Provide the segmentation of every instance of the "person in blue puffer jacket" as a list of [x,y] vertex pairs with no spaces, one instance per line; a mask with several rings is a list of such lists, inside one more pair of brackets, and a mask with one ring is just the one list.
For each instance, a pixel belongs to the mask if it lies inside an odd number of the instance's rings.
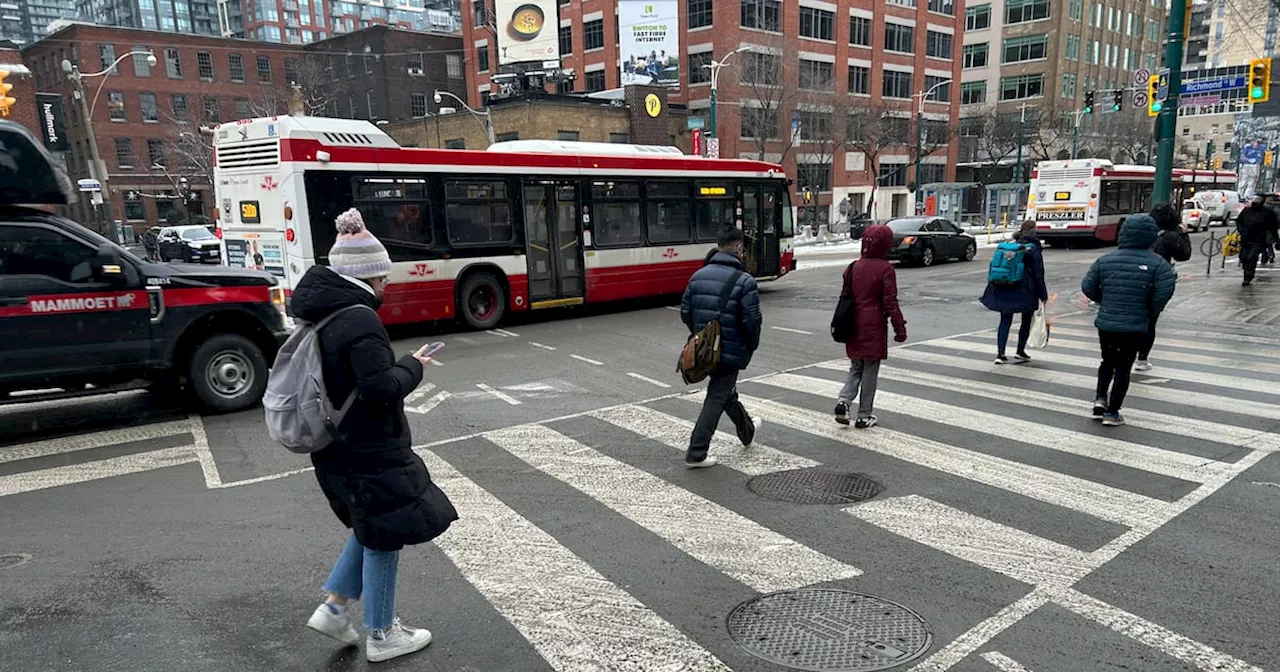
[[[717,464],[717,459],[707,454],[722,413],[728,414],[736,426],[738,438],[748,447],[754,439],[757,424],[749,415],[738,399],[736,384],[740,371],[748,366],[760,342],[762,321],[757,285],[753,277],[743,269],[745,234],[739,229],[730,226],[720,234],[717,241],[718,249],[691,278],[682,299],[681,318],[691,334],[696,334],[713,320],[720,320],[722,343],[720,365],[710,376],[703,407],[692,433],[686,457],[686,466],[693,468],[709,467]],[[731,286],[729,299],[723,311],[720,310],[721,294]]]
[[1146,214],[1129,217],[1122,225],[1118,239],[1119,249],[1101,257],[1094,262],[1082,282],[1084,296],[1099,304],[1095,325],[1098,330],[1102,353],[1093,412],[1107,427],[1125,424],[1120,411],[1129,386],[1131,369],[1139,352],[1144,345],[1152,317],[1161,313],[1174,293],[1176,278],[1169,263],[1150,249],[1159,232],[1154,219]]

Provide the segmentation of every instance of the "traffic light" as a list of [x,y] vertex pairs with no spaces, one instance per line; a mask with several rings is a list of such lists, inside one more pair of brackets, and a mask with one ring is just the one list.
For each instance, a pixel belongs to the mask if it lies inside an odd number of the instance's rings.
[[1086,91],[1084,98],[1084,107],[1083,112],[1087,115],[1092,113],[1095,101],[1095,91]]
[[1266,150],[1264,154],[1264,165],[1270,166],[1273,164],[1274,156],[1274,152],[1270,150]]
[[13,89],[13,85],[4,81],[10,74],[9,70],[0,69],[0,116],[9,117],[9,108],[17,102],[13,97],[9,96],[9,92]]
[[1270,96],[1271,74],[1271,58],[1259,58],[1250,60],[1249,71],[1249,101],[1253,103],[1267,102]]
[[1215,157],[1213,160],[1213,170],[1222,170],[1223,161],[1221,157]]
[[1158,116],[1163,107],[1163,103],[1157,99],[1158,93],[1159,74],[1154,74],[1149,77],[1147,90],[1148,110],[1148,116],[1153,117]]
[[1118,89],[1113,92],[1112,105],[1112,111],[1117,112],[1121,111],[1123,107],[1124,91],[1123,89]]

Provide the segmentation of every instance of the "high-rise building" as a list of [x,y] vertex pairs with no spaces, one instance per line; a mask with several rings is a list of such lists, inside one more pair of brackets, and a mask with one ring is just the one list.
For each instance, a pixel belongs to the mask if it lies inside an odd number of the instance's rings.
[[352,32],[375,25],[382,25],[423,32],[457,33],[460,29],[461,21],[458,0],[217,0],[221,34],[228,37],[239,37],[267,42],[309,44],[335,35]]
[[60,20],[75,19],[78,14],[76,0],[0,0],[0,39],[8,40],[16,44],[23,45],[36,41],[46,34],[51,24]]
[[216,0],[79,0],[79,14],[85,20],[100,25],[188,34],[215,36],[219,34]]

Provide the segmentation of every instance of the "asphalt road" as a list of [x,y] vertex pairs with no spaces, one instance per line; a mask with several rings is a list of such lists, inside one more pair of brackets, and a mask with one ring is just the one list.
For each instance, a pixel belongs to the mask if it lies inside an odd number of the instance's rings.
[[[882,427],[864,432],[838,428],[829,418],[843,353],[826,333],[844,259],[838,255],[808,254],[797,273],[762,288],[766,327],[762,347],[739,389],[749,410],[766,420],[755,447],[745,452],[728,437],[712,448],[723,463],[712,470],[685,471],[680,452],[697,409],[673,368],[684,331],[671,305],[618,306],[586,313],[543,314],[485,334],[427,328],[395,334],[400,353],[433,339],[449,344],[410,403],[415,443],[463,517],[446,536],[402,554],[397,610],[408,623],[431,628],[437,639],[427,651],[376,668],[473,672],[784,669],[744,652],[727,630],[763,614],[788,614],[751,647],[777,646],[786,661],[816,657],[819,645],[841,669],[875,669],[928,644],[903,670],[1247,670],[1280,667],[1276,510],[1280,503],[1280,278],[1266,269],[1252,289],[1240,288],[1237,270],[1183,263],[1178,294],[1162,322],[1154,372],[1138,376],[1127,407],[1130,426],[1106,431],[1087,417],[1096,340],[1078,282],[1099,250],[1048,251],[1054,342],[1031,365],[992,367],[994,318],[976,302],[985,282],[985,260],[898,271],[911,340],[890,354],[876,407]],[[17,670],[246,671],[365,669],[358,649],[341,650],[303,627],[344,537],[301,459],[269,442],[257,411],[201,419],[166,400],[142,393],[0,409],[0,668]],[[814,465],[866,475],[884,488],[873,499],[854,505],[792,504],[755,494],[748,479]],[[730,613],[758,595],[807,587],[875,595],[912,611],[860,611],[844,594],[801,592],[788,604]]]

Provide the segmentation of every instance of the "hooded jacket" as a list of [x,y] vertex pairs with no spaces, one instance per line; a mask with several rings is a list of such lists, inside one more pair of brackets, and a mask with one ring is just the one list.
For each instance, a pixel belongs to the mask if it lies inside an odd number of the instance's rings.
[[[722,333],[721,367],[739,369],[747,368],[754,352],[758,348],[761,334],[762,319],[756,282],[752,276],[744,271],[742,262],[736,256],[717,250],[691,278],[682,298],[681,317],[691,334],[695,334],[713,319],[720,319]],[[723,290],[729,282],[735,283],[723,314],[719,310],[720,298]]]
[[1118,241],[1121,248],[1099,258],[1093,263],[1082,282],[1082,293],[1100,305],[1094,325],[1101,331],[1134,333],[1148,331],[1151,318],[1162,312],[1174,293],[1175,276],[1169,263],[1150,250],[1157,236],[1157,228],[1153,219],[1145,214],[1127,218],[1121,228]]
[[431,478],[422,460],[410,449],[411,439],[403,399],[415,389],[423,377],[422,365],[409,354],[396,361],[388,335],[374,310],[378,303],[371,289],[361,282],[316,265],[303,276],[293,294],[291,305],[295,317],[314,323],[343,307],[362,304],[371,310],[350,310],[336,317],[319,334],[324,379],[332,404],[340,407],[354,388],[359,394],[338,428],[338,437],[328,447],[311,455],[318,482],[337,518],[352,529],[361,545],[375,550],[392,551],[434,538],[439,522],[425,498]]
[[1167,262],[1190,260],[1192,252],[1191,243],[1189,235],[1181,230],[1181,223],[1178,219],[1158,218],[1152,217],[1158,228],[1158,235],[1150,250],[1157,254]]
[[1242,244],[1265,245],[1268,241],[1268,233],[1274,238],[1278,233],[1278,220],[1276,212],[1262,204],[1252,203],[1238,215],[1237,226]]
[[1040,302],[1048,302],[1048,296],[1043,259],[1042,244],[1034,232],[1018,238],[1017,243],[1028,246],[1024,259],[1024,272],[1021,282],[1016,285],[998,285],[989,282],[981,299],[982,304],[990,310],[1002,313],[1024,313],[1038,310]]
[[854,301],[853,319],[856,321],[854,335],[845,345],[847,357],[851,359],[882,360],[888,358],[888,338],[886,320],[892,324],[897,341],[906,341],[906,324],[897,299],[896,273],[887,258],[894,236],[887,226],[875,225],[867,228],[862,237],[862,250],[860,259],[846,268],[843,277],[842,296],[851,296]]

